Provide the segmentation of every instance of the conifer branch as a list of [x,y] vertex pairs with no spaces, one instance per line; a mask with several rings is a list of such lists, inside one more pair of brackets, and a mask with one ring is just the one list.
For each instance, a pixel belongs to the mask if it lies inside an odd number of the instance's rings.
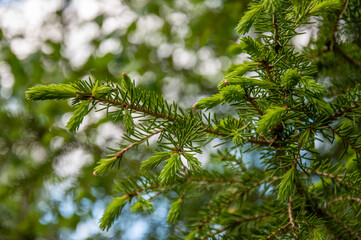
[[121,158],[124,153],[140,143],[144,142],[144,141],[153,136],[164,131],[164,129],[160,129],[156,131],[148,135],[147,135],[141,139],[129,145],[125,148],[118,152],[115,156],[116,160],[117,159]]
[[292,162],[292,167],[294,167],[294,169],[297,165],[298,161],[298,158],[299,156],[301,161],[301,150],[305,141],[306,141],[306,138],[303,138],[301,142],[298,147],[298,149],[294,157],[293,164]]
[[246,188],[241,190],[241,191],[234,193],[234,195],[232,197],[222,204],[215,210],[204,219],[203,220],[198,226],[195,231],[198,232],[208,223],[212,220],[215,215],[219,213],[222,209],[226,207],[236,199],[240,196],[255,188],[264,183],[269,182],[270,182],[281,179],[283,177],[277,176],[261,180]]
[[127,198],[135,196],[140,195],[140,193],[144,191],[151,190],[161,187],[161,185],[159,182],[158,184],[154,184],[150,186],[144,188],[138,189],[132,192],[124,194],[123,196],[127,197]]
[[267,63],[266,60],[262,60],[264,69],[265,71],[269,82],[273,82],[273,77],[270,71],[270,69],[274,66],[269,65],[268,61]]
[[334,203],[340,201],[350,200],[353,201],[360,203],[361,203],[361,198],[354,197],[350,196],[341,196],[329,201],[326,205],[329,206]]
[[356,238],[356,239],[361,240],[361,238],[359,234],[359,233],[356,232],[350,227],[345,224],[344,221],[343,221],[330,212],[326,210],[325,209],[325,213],[341,226],[345,229],[352,235]]
[[[129,103],[120,101],[115,101],[111,99],[103,98],[99,98],[92,96],[92,99],[100,102],[107,103],[111,104],[111,105],[124,107],[124,109],[130,110],[134,110],[138,112],[141,112],[147,115],[154,116],[154,117],[166,119],[170,121],[174,121],[176,117],[173,116],[168,114],[162,114],[159,112],[155,112],[152,110],[144,108],[139,107]],[[82,96],[77,96],[77,98],[84,99],[84,97]]]
[[234,183],[243,182],[243,180],[241,179],[231,179],[223,178],[225,179],[221,178],[207,178],[203,177],[203,178],[192,177],[191,176],[190,181],[202,182],[206,182],[221,183]]
[[330,125],[329,127],[333,133],[334,133],[342,139],[342,141],[343,141],[347,144],[360,156],[361,156],[361,152],[359,148],[356,147],[354,143],[353,143],[348,139],[344,136],[338,131],[332,127]]
[[165,188],[163,188],[162,191],[160,191],[156,192],[156,194],[149,198],[148,201],[151,201],[157,198],[158,196],[164,192]]
[[345,114],[353,111],[353,110],[358,108],[361,107],[360,103],[355,103],[350,105],[350,108],[344,108],[337,112],[336,112],[328,118],[325,119],[325,122],[332,120],[334,120],[339,117],[341,117]]
[[220,229],[207,235],[200,237],[200,239],[208,239],[208,238],[219,234],[226,231],[231,228],[235,225],[236,225],[247,222],[263,218],[273,215],[275,213],[264,213],[260,214],[257,214],[251,217],[245,218],[240,218],[236,219],[235,223],[231,225],[223,227]]
[[208,239],[210,237],[212,237],[224,232],[233,227],[231,226],[233,225],[230,225],[223,227],[220,229],[216,231],[201,237],[200,238],[201,240]]
[[[162,114],[159,112],[154,112],[153,110],[145,109],[142,108],[125,102],[119,101],[115,101],[111,99],[104,98],[100,98],[92,96],[91,98],[94,100],[104,103],[108,103],[115,106],[121,106],[128,110],[133,110],[155,117],[165,119],[171,122],[175,121],[176,117],[168,114]],[[271,140],[264,140],[253,138],[249,138],[248,142],[260,145],[269,146],[274,146],[278,145]],[[208,133],[223,137],[228,137],[228,135],[220,132],[212,128],[211,128],[204,126],[200,126],[201,129]],[[76,98],[83,99],[89,99],[89,97],[87,96],[78,95]],[[178,116],[177,118],[182,119],[182,118]],[[92,93],[87,93],[90,94]]]
[[338,176],[333,175],[333,174],[317,171],[311,171],[310,170],[306,171],[307,173],[312,174],[316,174],[316,175],[328,177],[337,181],[341,183],[345,184],[350,187],[350,188],[355,189],[361,193],[361,189],[355,186],[351,183],[345,180],[344,180]]
[[247,93],[247,91],[244,96],[245,100],[249,102],[250,104],[259,114],[260,115],[261,115],[262,117],[263,113],[259,108],[257,105],[257,104],[254,99],[255,98],[250,97]]
[[266,239],[270,239],[277,236],[282,233],[285,229],[291,225],[291,223],[288,223],[280,227],[275,231],[270,234],[270,235],[266,237]]

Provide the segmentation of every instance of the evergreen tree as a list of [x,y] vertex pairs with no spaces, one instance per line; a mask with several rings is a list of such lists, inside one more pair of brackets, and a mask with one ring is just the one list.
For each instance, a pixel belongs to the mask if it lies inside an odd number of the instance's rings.
[[[197,102],[192,109],[184,110],[175,103],[170,104],[162,97],[150,91],[138,88],[125,72],[119,81],[80,80],[70,84],[56,84],[36,86],[28,90],[26,95],[29,100],[70,99],[75,110],[67,125],[69,131],[76,131],[86,115],[93,109],[106,111],[109,117],[122,122],[126,131],[124,138],[130,144],[111,150],[106,158],[100,160],[94,170],[94,175],[103,175],[120,164],[124,154],[131,149],[150,142],[151,138],[157,138],[157,146],[152,156],[142,162],[140,174],[117,179],[114,198],[105,212],[100,222],[100,229],[108,229],[121,213],[125,205],[130,204],[132,212],[150,214],[154,211],[153,200],[162,195],[173,199],[168,215],[168,222],[176,224],[182,214],[182,209],[193,199],[200,199],[206,191],[211,197],[204,202],[198,203],[202,207],[187,220],[188,230],[180,237],[190,239],[210,239],[214,238],[231,239],[361,239],[361,220],[359,214],[361,200],[360,165],[361,140],[358,131],[359,121],[361,114],[361,87],[356,85],[344,92],[336,94],[318,82],[321,78],[317,71],[318,57],[327,52],[336,53],[357,65],[358,61],[343,52],[338,36],[342,36],[342,30],[352,25],[359,14],[360,5],[358,1],[321,0],[303,1],[264,0],[252,2],[236,29],[242,37],[239,45],[233,46],[238,51],[249,54],[249,61],[231,66],[218,86],[218,93]],[[315,20],[321,30],[312,53],[296,51],[291,40],[300,34],[297,30]],[[344,153],[336,158],[322,158],[317,144],[323,141],[333,143],[340,140],[344,145]],[[220,140],[217,153],[211,157],[203,167],[195,155],[202,153],[202,148],[216,138]],[[206,111],[217,110],[217,105],[229,105],[234,112],[226,115]],[[244,163],[241,153],[256,152],[254,164],[250,166]],[[357,32],[351,42],[360,36]]]

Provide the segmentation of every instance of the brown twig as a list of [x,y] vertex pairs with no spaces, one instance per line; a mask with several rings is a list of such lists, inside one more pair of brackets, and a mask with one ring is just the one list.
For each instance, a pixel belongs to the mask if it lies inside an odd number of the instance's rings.
[[292,192],[289,198],[288,205],[288,213],[289,221],[292,227],[292,232],[296,239],[298,239],[297,230],[295,225],[293,216],[292,211]]
[[153,136],[159,133],[164,131],[164,129],[160,129],[156,131],[151,134],[147,135],[141,139],[129,145],[125,148],[118,152],[115,156],[116,159],[117,157],[117,159],[121,157],[125,152],[132,148],[136,145],[143,142],[144,141]]
[[353,112],[351,111],[353,110],[360,107],[360,104],[359,103],[355,103],[350,106],[350,108],[345,109],[341,109],[341,111],[335,113],[328,118],[324,120],[326,121],[326,122],[330,120],[333,120],[344,115],[345,114],[349,112]]
[[273,82],[273,78],[271,72],[270,73],[271,66],[266,62],[264,62],[264,66],[267,77],[270,82]]
[[339,197],[338,197],[328,202],[327,203],[326,205],[328,206],[336,202],[340,201],[349,200],[354,201],[360,203],[361,203],[361,198],[354,197],[350,196],[342,197],[343,196]]
[[312,174],[316,174],[316,175],[328,177],[337,181],[341,183],[345,184],[350,187],[355,189],[360,192],[361,192],[360,188],[359,188],[355,186],[351,183],[347,181],[344,180],[338,176],[336,176],[332,174],[318,171],[311,171],[309,170],[305,172],[308,172],[306,173]]
[[158,191],[155,195],[149,198],[148,201],[151,201],[158,197],[162,192],[163,191]]
[[265,238],[267,239],[271,239],[271,238],[276,236],[278,235],[283,231],[289,226],[292,224],[290,223],[288,223],[280,227],[275,231],[270,234],[270,235]]
[[252,107],[258,112],[258,114],[262,116],[263,114],[262,109],[261,111],[252,97],[251,97],[247,94],[245,94],[244,99],[248,102],[249,102]]
[[127,198],[135,196],[140,195],[140,193],[147,190],[151,190],[157,188],[161,186],[160,184],[154,184],[150,186],[142,189],[138,189],[131,193],[128,193],[122,196],[128,197]]
[[225,183],[232,183],[241,182],[244,180],[240,179],[231,179],[215,178],[199,178],[194,177],[190,178],[191,181],[202,182],[208,182]]
[[273,26],[274,34],[275,50],[275,51],[278,55],[279,50],[281,47],[279,41],[279,30],[277,22],[277,19],[274,13],[272,16]]

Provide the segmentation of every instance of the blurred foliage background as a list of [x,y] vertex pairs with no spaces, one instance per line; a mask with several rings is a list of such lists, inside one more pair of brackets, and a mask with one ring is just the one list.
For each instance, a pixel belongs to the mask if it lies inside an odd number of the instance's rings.
[[[101,177],[92,175],[95,164],[106,152],[106,146],[115,146],[124,132],[121,125],[112,121],[101,112],[92,112],[85,120],[77,134],[71,134],[64,129],[72,108],[68,102],[26,102],[24,93],[29,87],[39,84],[69,82],[78,79],[96,78],[117,81],[123,72],[127,72],[137,85],[163,94],[167,100],[177,102],[183,107],[189,108],[199,99],[216,91],[216,85],[222,78],[222,73],[233,63],[239,63],[248,59],[246,54],[237,52],[238,37],[234,29],[250,1],[222,0],[135,0],[131,1],[109,0],[1,0],[0,5],[0,217],[0,239],[120,239],[165,239],[185,229],[181,221],[176,227],[165,224],[169,203],[166,197],[156,202],[156,212],[149,216],[133,215],[125,208],[121,217],[108,232],[102,232],[98,227],[98,221],[110,200],[115,178],[137,173],[140,161],[148,155],[147,150],[128,152],[121,164],[120,170]],[[299,50],[308,53],[317,65],[318,71],[315,77],[327,87],[330,98],[360,82],[361,74],[361,1],[349,1],[347,9],[340,19],[336,19],[336,15],[324,20],[322,26],[316,18],[313,24],[299,30],[303,33],[293,43]],[[324,153],[322,157],[336,159],[342,152],[342,144],[331,147],[319,142],[318,146]],[[189,219],[192,215],[192,209],[197,208],[202,204],[202,198],[195,202],[188,202],[180,219]],[[339,28],[334,29],[335,21],[340,21]]]

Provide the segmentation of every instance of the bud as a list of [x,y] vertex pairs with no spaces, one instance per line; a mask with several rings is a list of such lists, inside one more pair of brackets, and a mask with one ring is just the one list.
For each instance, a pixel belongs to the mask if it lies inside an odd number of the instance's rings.
[[192,107],[193,109],[197,109],[197,107],[196,107],[198,103],[197,101]]

